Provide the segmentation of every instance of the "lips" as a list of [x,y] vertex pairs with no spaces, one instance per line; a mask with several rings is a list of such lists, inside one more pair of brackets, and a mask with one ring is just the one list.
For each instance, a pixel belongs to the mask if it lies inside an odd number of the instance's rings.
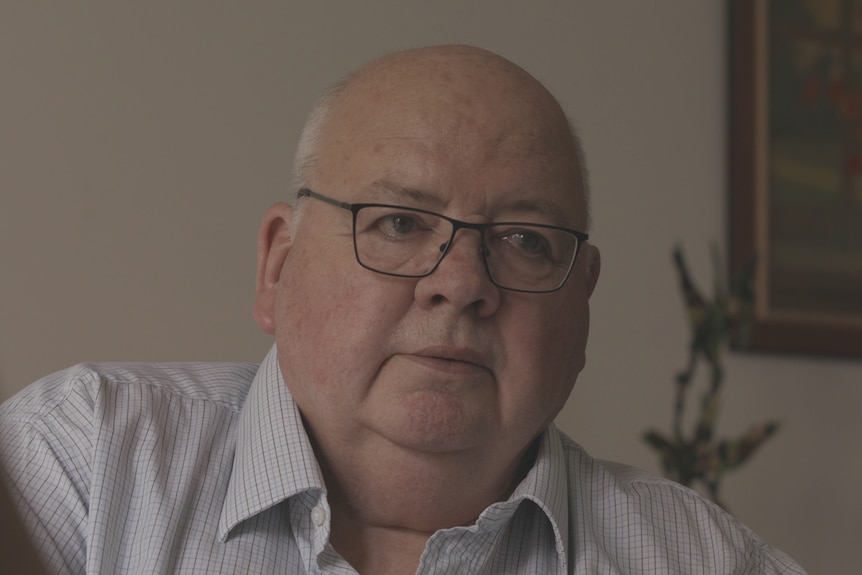
[[422,349],[406,356],[417,362],[434,368],[449,371],[459,371],[474,372],[478,370],[491,371],[488,362],[482,353],[472,349],[446,346],[435,346]]

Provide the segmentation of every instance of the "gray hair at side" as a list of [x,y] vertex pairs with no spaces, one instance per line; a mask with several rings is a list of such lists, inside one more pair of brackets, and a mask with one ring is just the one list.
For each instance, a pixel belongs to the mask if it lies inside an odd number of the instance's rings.
[[335,101],[343,91],[348,82],[348,77],[329,88],[320,95],[314,105],[305,123],[299,139],[294,157],[292,175],[292,185],[287,200],[290,205],[296,206],[298,191],[302,188],[308,186],[308,180],[309,174],[317,160],[320,145],[321,135]]
[[[292,185],[288,195],[287,202],[293,206],[297,206],[297,194],[300,189],[308,186],[308,177],[318,157],[319,147],[322,133],[333,105],[349,83],[352,74],[323,92],[316,102],[305,123],[298,142],[293,164],[292,177]],[[591,228],[591,204],[589,178],[584,149],[580,138],[570,117],[566,116],[569,133],[572,139],[575,156],[575,160],[580,178],[580,186],[587,212],[585,233]]]

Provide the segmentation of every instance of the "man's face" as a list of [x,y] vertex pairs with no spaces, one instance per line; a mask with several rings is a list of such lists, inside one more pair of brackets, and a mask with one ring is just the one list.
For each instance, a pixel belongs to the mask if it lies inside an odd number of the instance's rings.
[[[307,197],[301,200],[301,217],[290,225],[290,244],[283,261],[271,311],[282,373],[318,443],[346,442],[365,450],[394,448],[436,453],[473,451],[511,461],[550,423],[566,401],[583,363],[589,319],[587,300],[595,279],[587,279],[591,246],[583,246],[567,284],[556,293],[532,294],[501,290],[489,280],[481,259],[479,234],[471,229],[459,231],[449,252],[432,275],[417,279],[386,276],[360,267],[354,255],[350,212]],[[380,202],[431,210],[469,222],[526,221],[583,229],[586,217],[575,179],[571,149],[542,122],[545,111],[480,96],[463,97],[478,87],[456,83],[441,92],[367,89],[353,92],[333,110],[308,187],[344,202]]]

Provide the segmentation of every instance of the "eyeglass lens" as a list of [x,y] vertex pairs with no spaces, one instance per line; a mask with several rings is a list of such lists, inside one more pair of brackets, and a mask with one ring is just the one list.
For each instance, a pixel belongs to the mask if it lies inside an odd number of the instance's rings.
[[[376,271],[393,275],[417,277],[431,273],[445,255],[453,236],[454,225],[451,221],[439,215],[403,208],[383,206],[365,206],[355,212],[354,230],[357,258],[362,265]],[[579,238],[567,231],[538,225],[501,223],[486,226],[482,240],[486,267],[493,281],[501,287],[525,291],[548,291],[556,289],[565,281],[573,264]]]

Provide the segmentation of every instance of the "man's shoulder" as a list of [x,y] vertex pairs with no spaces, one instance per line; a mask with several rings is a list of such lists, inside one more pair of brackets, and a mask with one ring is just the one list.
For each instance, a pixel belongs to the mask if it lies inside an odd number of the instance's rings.
[[177,362],[169,363],[115,363],[81,363],[46,376],[23,389],[0,406],[0,417],[33,420],[65,406],[87,404],[93,406],[105,395],[119,395],[147,393],[195,402],[208,402],[229,410],[240,410],[258,368],[254,363]]
[[694,495],[697,500],[700,496],[676,482],[630,465],[618,462],[593,457],[582,447],[564,433],[560,433],[560,439],[570,475],[577,479],[579,483],[589,483],[594,486],[611,488],[617,490],[629,490],[638,486],[645,486],[659,490],[679,490],[686,494]]
[[91,363],[76,365],[38,380],[0,406],[0,470],[13,494],[23,520],[51,571],[83,571],[88,561],[115,561],[111,554],[131,544],[135,553],[167,549],[173,539],[167,536],[165,546],[139,547],[136,538],[144,532],[172,532],[166,520],[184,509],[181,525],[191,525],[193,530],[214,531],[233,461],[236,431],[245,399],[259,366],[253,364],[227,363]]
[[[560,439],[567,468],[571,512],[577,523],[591,527],[580,534],[584,539],[577,547],[583,555],[590,555],[600,548],[617,560],[624,560],[636,565],[655,565],[651,572],[716,572],[719,566],[736,566],[758,573],[804,573],[803,569],[783,553],[771,547],[749,528],[719,506],[699,493],[672,480],[620,463],[592,458],[582,447],[561,433]],[[599,545],[591,538],[602,538]]]
[[567,463],[570,494],[576,512],[589,516],[591,522],[624,523],[629,526],[640,525],[646,530],[653,532],[676,529],[685,524],[691,532],[720,532],[726,535],[734,532],[733,538],[740,537],[749,543],[760,544],[759,539],[745,526],[719,506],[698,492],[677,482],[626,464],[591,457],[584,449],[561,433],[563,449]]

